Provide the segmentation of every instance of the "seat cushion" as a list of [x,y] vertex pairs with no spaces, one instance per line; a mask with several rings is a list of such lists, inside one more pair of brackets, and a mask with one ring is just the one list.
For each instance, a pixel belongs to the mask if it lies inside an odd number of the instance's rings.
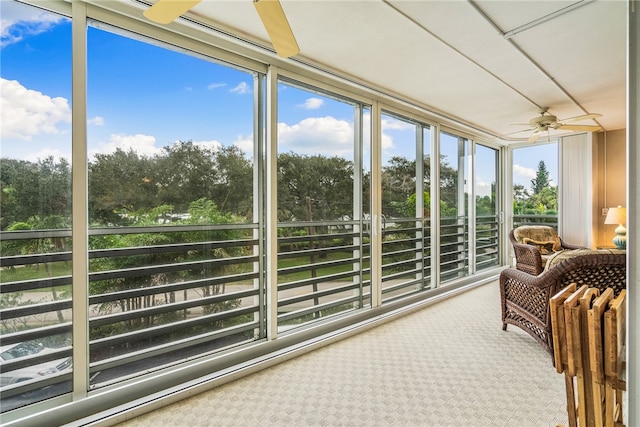
[[605,253],[614,254],[623,254],[627,251],[615,249],[592,249],[582,248],[584,249],[565,250],[552,254],[548,257],[544,268],[544,272],[548,270],[559,263],[567,259],[582,255]]
[[556,230],[553,227],[540,225],[536,226],[525,226],[516,227],[513,234],[516,240],[521,243],[526,244],[528,243],[523,240],[528,239],[535,244],[545,245],[549,242],[553,242],[552,253],[561,249],[561,242]]
[[522,243],[530,245],[535,246],[539,249],[542,255],[547,255],[555,252],[561,250],[561,245],[560,240],[557,235],[556,238],[552,240],[546,241],[538,241],[527,237],[523,238]]

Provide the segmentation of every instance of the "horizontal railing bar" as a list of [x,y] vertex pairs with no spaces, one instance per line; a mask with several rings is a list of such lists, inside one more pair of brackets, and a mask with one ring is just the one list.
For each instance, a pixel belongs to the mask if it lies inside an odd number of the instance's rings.
[[288,290],[311,285],[318,283],[323,283],[342,279],[347,278],[359,276],[359,271],[351,270],[346,272],[327,275],[291,282],[286,282],[278,285],[278,291]]
[[361,296],[354,296],[331,302],[314,306],[315,307],[288,312],[282,314],[278,314],[278,323],[285,321],[294,319],[315,313],[319,313],[320,311],[359,301]]
[[414,253],[422,253],[422,251],[426,248],[416,248],[415,246],[411,246],[413,247],[406,248],[396,251],[383,252],[382,257],[383,259],[395,256]]
[[296,296],[288,298],[278,300],[278,307],[282,307],[288,305],[317,298],[328,296],[360,288],[359,282],[350,284],[334,288],[308,293],[301,296]]
[[285,244],[302,242],[317,241],[351,238],[355,238],[360,236],[360,233],[350,232],[351,233],[329,234],[314,234],[298,236],[278,236],[278,244]]
[[335,260],[329,261],[319,262],[311,264],[307,264],[296,266],[282,268],[278,269],[278,275],[282,275],[313,270],[317,270],[325,268],[334,267],[344,265],[350,265],[360,260],[357,258],[346,258],[344,259]]
[[[251,322],[197,335],[192,337],[188,337],[168,343],[161,344],[150,348],[135,351],[100,361],[94,362],[90,364],[90,373],[94,373],[124,365],[179,350],[192,347],[232,335],[259,328],[259,322],[255,321]],[[195,357],[201,357],[206,354],[200,354]]]
[[358,245],[352,245],[348,246],[344,246],[323,248],[305,249],[293,251],[286,252],[282,252],[278,253],[278,260],[294,258],[303,257],[314,255],[318,255],[341,252],[346,253],[351,253],[354,251],[359,249],[361,247]]
[[258,272],[249,272],[249,273],[212,277],[175,283],[121,291],[115,291],[104,294],[89,296],[89,304],[96,304],[130,298],[173,292],[195,289],[206,286],[214,286],[220,284],[225,284],[254,279],[260,276]]
[[20,281],[3,283],[0,284],[0,294],[16,292],[22,292],[32,290],[68,285],[72,283],[72,275],[63,275],[65,276],[50,277]]
[[381,279],[383,283],[392,280],[396,279],[401,278],[409,274],[415,275],[420,274],[422,269],[420,268],[415,268],[413,269],[399,272],[387,275],[384,275]]
[[90,350],[94,350],[115,345],[138,340],[142,340],[187,328],[197,326],[246,314],[258,312],[259,306],[248,306],[208,315],[204,315],[194,319],[189,319],[176,322],[169,324],[150,327],[117,335],[113,337],[108,337],[90,341]]
[[42,264],[56,262],[71,261],[72,256],[70,251],[66,251],[64,252],[59,252],[43,254],[34,254],[20,255],[1,257],[0,260],[0,267],[5,267],[23,265]]
[[55,336],[55,335],[70,334],[72,330],[72,326],[71,322],[66,322],[60,324],[44,326],[21,331],[2,334],[2,344],[7,345],[19,343],[25,341],[37,340],[41,338],[45,338]]
[[382,265],[382,271],[406,266],[412,266],[418,263],[422,263],[423,262],[423,258],[415,258],[414,256],[414,258],[387,263]]
[[[89,259],[124,256],[139,255],[193,251],[197,250],[204,251],[216,248],[221,248],[249,246],[254,246],[258,244],[258,239],[245,239],[241,240],[211,241],[196,243],[186,243],[162,245],[90,250],[88,254]],[[40,264],[54,262],[70,261],[72,256],[70,251],[43,254],[33,254],[10,256],[0,258],[0,266],[10,266]]]
[[155,274],[169,272],[181,271],[206,267],[213,267],[225,265],[257,262],[260,256],[254,255],[247,255],[249,256],[233,257],[195,261],[148,266],[96,272],[89,273],[90,282],[96,281],[120,278],[147,276],[151,274]]
[[410,238],[401,239],[397,239],[385,241],[382,242],[382,247],[392,246],[400,244],[414,244],[418,243],[423,239],[420,237],[408,237]]
[[71,309],[73,305],[71,299],[65,299],[52,302],[37,303],[26,305],[0,309],[0,319],[4,320],[18,318],[18,317],[29,316],[46,313]]
[[91,250],[89,252],[89,259],[120,257],[124,256],[180,252],[197,251],[205,251],[218,248],[238,247],[249,246],[254,246],[258,244],[258,239],[244,239],[240,240],[209,241],[205,242],[172,244],[162,245],[145,246]]
[[[89,236],[108,235],[138,234],[159,233],[190,232],[197,232],[223,230],[252,229],[258,229],[258,223],[233,223],[231,224],[205,224],[142,226],[109,227],[93,228],[88,229]],[[71,229],[64,229],[21,230],[13,231],[0,231],[0,240],[16,240],[35,239],[58,238],[72,238]]]
[[[415,279],[413,280],[404,282],[396,284],[386,287],[382,288],[382,295],[394,292],[405,288],[423,284],[423,280],[421,279]],[[417,292],[420,289],[416,289]]]
[[277,224],[277,228],[304,228],[312,226],[332,226],[357,225],[362,224],[360,220],[324,220],[320,221],[305,221],[285,222],[281,222]]
[[[72,372],[67,372],[63,373],[58,373],[47,375],[36,380],[23,381],[6,386],[0,388],[0,401],[18,395],[23,395],[32,391],[41,390],[51,385],[62,383],[66,381],[71,381],[72,377]],[[69,391],[71,391],[71,384],[69,384]]]
[[115,313],[92,318],[89,321],[90,327],[102,326],[119,322],[172,312],[180,311],[185,309],[207,305],[257,295],[258,290],[250,289],[252,290],[239,291],[231,293],[171,303],[142,308],[119,313]]
[[1,366],[2,373],[3,373],[44,363],[56,360],[62,360],[72,355],[72,347],[68,346],[67,347],[52,349],[51,352],[41,355],[35,355],[26,357],[22,357],[14,360],[10,360],[2,363]]

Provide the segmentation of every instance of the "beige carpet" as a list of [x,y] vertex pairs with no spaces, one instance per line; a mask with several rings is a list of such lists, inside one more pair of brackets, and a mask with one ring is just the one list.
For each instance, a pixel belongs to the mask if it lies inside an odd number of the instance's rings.
[[505,333],[501,328],[498,284],[493,282],[374,329],[273,367],[261,372],[131,420],[119,425],[144,427],[169,426],[516,426],[554,426],[567,423],[563,376],[554,371],[550,356],[530,337],[513,326]]

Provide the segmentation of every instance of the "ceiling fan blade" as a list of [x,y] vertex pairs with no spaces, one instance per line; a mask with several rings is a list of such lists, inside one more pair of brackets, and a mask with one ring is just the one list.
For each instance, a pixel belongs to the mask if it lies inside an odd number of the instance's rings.
[[584,120],[596,118],[603,116],[600,114],[595,113],[593,114],[588,114],[560,120],[561,123],[571,122]]
[[151,21],[162,24],[168,24],[185,13],[202,0],[159,0],[142,14]]
[[296,55],[299,51],[298,45],[279,0],[254,0],[253,3],[259,15],[275,49],[279,57],[288,57]]
[[534,142],[538,139],[540,135],[536,132],[535,132],[528,138],[528,142]]
[[602,129],[600,126],[584,125],[567,125],[561,124],[560,126],[555,129],[567,130],[580,131],[585,131],[594,132],[599,131]]

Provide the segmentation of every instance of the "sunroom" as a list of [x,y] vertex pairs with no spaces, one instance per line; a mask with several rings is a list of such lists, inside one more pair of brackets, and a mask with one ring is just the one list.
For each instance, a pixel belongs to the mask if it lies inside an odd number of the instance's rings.
[[[268,32],[251,0],[186,2],[183,15],[161,24],[143,15],[156,1],[2,1],[2,189],[0,307],[2,357],[1,420],[8,425],[62,424],[99,414],[217,372],[286,350],[289,358],[317,339],[387,316],[390,320],[409,308],[491,282],[513,261],[507,232],[521,223],[550,223],[570,243],[593,248],[611,247],[616,225],[604,224],[606,207],[627,207],[628,361],[637,359],[637,238],[638,93],[637,1],[526,2],[282,1],[282,8],[300,51],[281,51],[279,37]],[[638,370],[628,364],[628,421],[638,423]]]

